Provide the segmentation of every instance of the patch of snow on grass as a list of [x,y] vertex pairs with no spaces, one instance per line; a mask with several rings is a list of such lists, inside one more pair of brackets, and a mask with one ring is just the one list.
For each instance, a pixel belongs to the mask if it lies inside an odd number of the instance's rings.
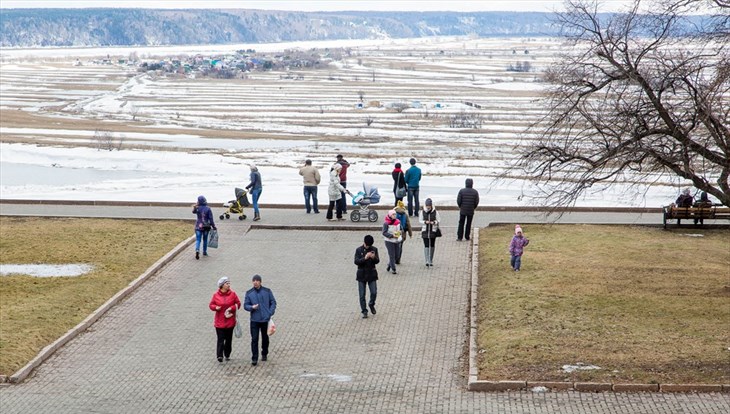
[[86,264],[69,264],[61,265],[39,264],[0,264],[0,275],[4,276],[13,275],[27,275],[35,277],[71,277],[80,276],[91,271],[93,266]]
[[566,373],[571,373],[576,371],[593,370],[597,370],[601,369],[601,367],[593,365],[587,365],[583,363],[579,362],[574,365],[563,365],[562,367],[562,371]]

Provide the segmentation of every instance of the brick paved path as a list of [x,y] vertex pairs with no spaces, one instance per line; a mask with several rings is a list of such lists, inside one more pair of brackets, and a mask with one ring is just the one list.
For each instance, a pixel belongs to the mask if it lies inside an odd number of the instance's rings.
[[[180,256],[89,329],[46,361],[25,383],[0,388],[1,413],[161,413],[478,413],[725,413],[730,411],[730,396],[717,394],[594,394],[570,392],[535,394],[528,392],[494,393],[472,393],[465,391],[463,354],[466,337],[468,277],[468,245],[446,237],[440,239],[432,270],[421,265],[422,247],[420,240],[408,241],[398,275],[387,274],[381,264],[377,316],[360,320],[353,261],[354,248],[359,245],[365,232],[341,231],[249,230],[244,223],[228,222],[221,225],[221,249],[211,251],[212,256],[195,261],[191,250]],[[280,330],[272,339],[269,361],[252,368],[247,334],[234,342],[233,361],[220,364],[215,359],[213,313],[206,307],[220,275],[231,276],[233,289],[243,296],[253,273],[262,273],[265,285],[272,288],[280,305],[276,317]],[[375,242],[385,260],[387,253],[379,236]]]

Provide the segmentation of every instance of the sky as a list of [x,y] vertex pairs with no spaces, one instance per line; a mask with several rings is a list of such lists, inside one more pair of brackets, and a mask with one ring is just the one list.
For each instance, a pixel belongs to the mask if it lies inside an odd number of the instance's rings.
[[[453,0],[449,1],[439,0],[371,0],[367,1],[353,0],[273,0],[266,1],[246,0],[207,0],[203,1],[171,0],[146,1],[132,0],[87,0],[83,1],[71,0],[38,0],[23,1],[1,0],[0,8],[78,8],[101,7],[132,8],[207,8],[220,9],[231,8],[277,10],[304,11],[376,10],[381,11],[456,11],[465,12],[488,11],[529,11],[550,12],[562,9],[563,0],[514,0],[506,1],[484,0]],[[632,2],[631,0],[602,0],[607,11],[614,11]]]

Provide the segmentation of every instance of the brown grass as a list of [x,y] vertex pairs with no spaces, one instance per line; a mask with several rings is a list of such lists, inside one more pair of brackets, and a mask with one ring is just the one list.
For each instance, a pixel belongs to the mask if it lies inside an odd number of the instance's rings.
[[[728,383],[730,378],[730,233],[726,230],[700,230],[696,229],[664,231],[657,228],[584,225],[526,226],[526,235],[531,241],[523,257],[522,272],[511,271],[507,249],[513,228],[501,226],[483,229],[480,234],[479,347],[481,351],[479,361],[480,379],[499,379],[658,383]],[[568,374],[561,371],[561,366],[579,362],[600,366],[600,370]],[[687,237],[687,233],[701,234],[705,237]]]
[[93,265],[96,270],[79,277],[40,278],[17,275],[0,277],[0,375],[10,375],[23,366],[41,350],[88,316],[93,311],[142,273],[157,260],[192,233],[190,224],[180,221],[162,221],[90,219],[16,218],[0,216],[0,262],[8,264],[57,264],[84,263]]

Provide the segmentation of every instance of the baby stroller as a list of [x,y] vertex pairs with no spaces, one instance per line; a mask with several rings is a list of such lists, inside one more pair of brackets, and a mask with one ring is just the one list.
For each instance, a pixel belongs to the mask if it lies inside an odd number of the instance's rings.
[[247,197],[247,192],[240,188],[235,188],[235,193],[236,199],[223,204],[227,209],[219,217],[220,220],[226,219],[230,219],[230,214],[239,214],[239,220],[244,220],[248,217],[244,213],[244,207],[248,207],[250,204]]
[[371,222],[376,222],[378,219],[377,211],[368,209],[370,205],[379,203],[380,197],[377,187],[368,185],[367,183],[363,182],[363,191],[359,192],[353,196],[352,203],[354,207],[356,205],[360,207],[350,212],[350,220],[354,222],[359,222],[362,217],[366,217]]

